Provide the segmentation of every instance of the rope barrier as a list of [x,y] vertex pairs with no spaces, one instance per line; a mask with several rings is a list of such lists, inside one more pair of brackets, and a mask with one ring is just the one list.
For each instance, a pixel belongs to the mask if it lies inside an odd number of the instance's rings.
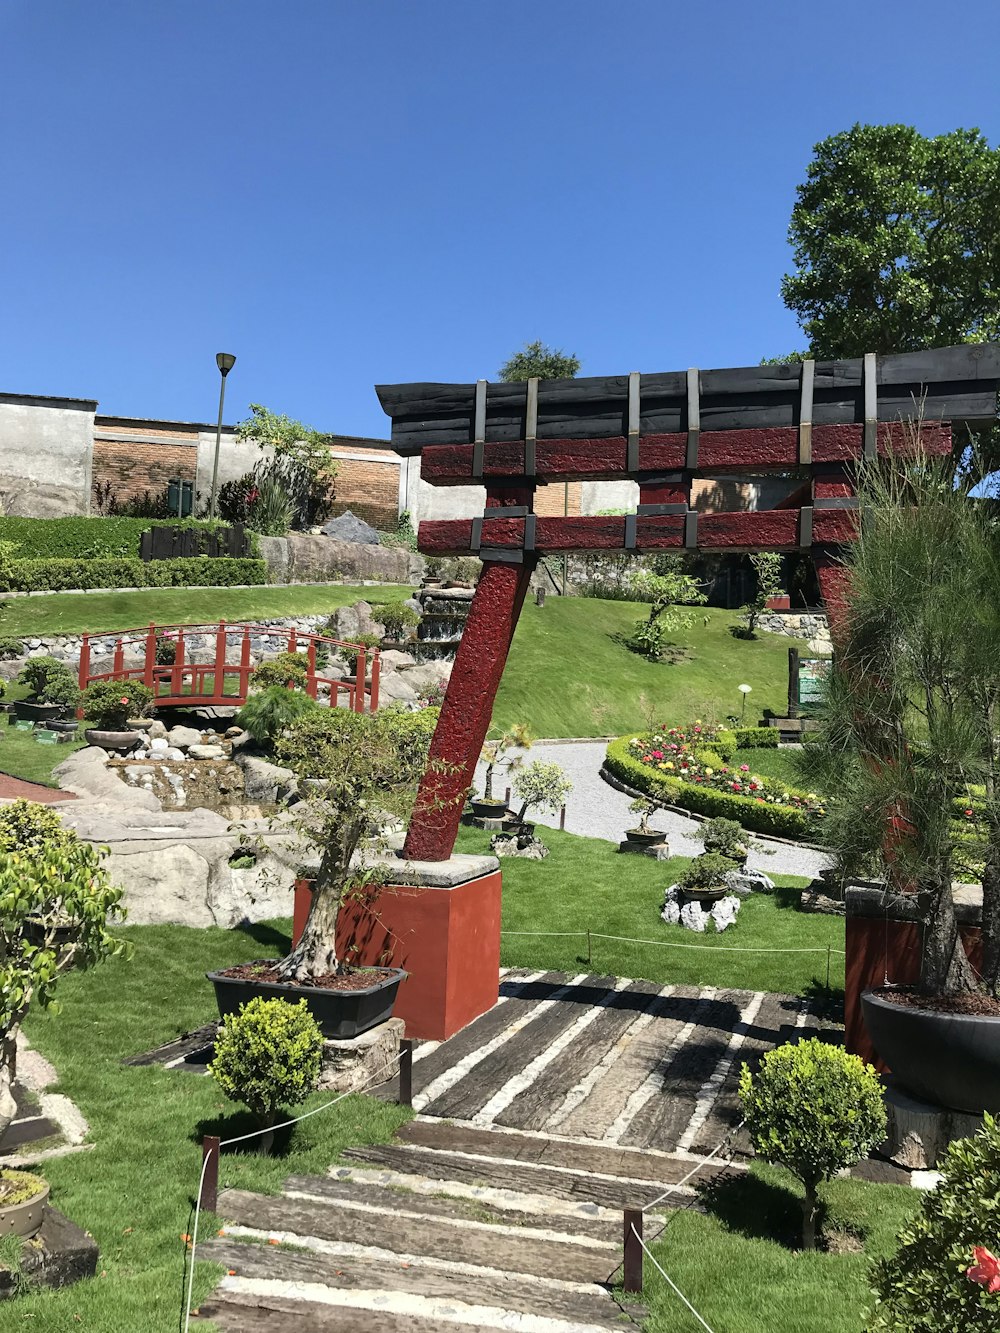
[[744,953],[762,953],[801,954],[806,953],[831,954],[846,957],[846,951],[832,948],[816,947],[789,948],[740,946],[724,946],[616,936],[584,931],[565,932],[510,931],[502,930],[501,936],[541,937],[550,938],[588,938],[655,946],[688,949],[707,949],[717,951]]
[[643,1207],[641,1211],[644,1213],[650,1210],[688,1182],[697,1172],[714,1160],[729,1141],[746,1123],[744,1119],[727,1134],[706,1158],[701,1160],[679,1181],[673,1184],[659,1196],[651,1202]]
[[[360,1086],[343,1093],[318,1107],[280,1124],[221,1141],[220,1148],[261,1136],[293,1125],[335,1105],[349,1097],[360,1093],[377,1082],[384,1081],[388,1071],[402,1059],[402,1050]],[[209,1150],[203,1160],[196,1201],[193,1228],[190,1245],[190,1264],[187,1279],[184,1322],[184,1333],[190,1333],[191,1305],[195,1267],[195,1260],[201,1204],[202,1190],[206,1172],[213,1150]]]
[[673,1281],[656,1259],[633,1224],[631,1228],[633,1234],[644,1252],[650,1259],[658,1271],[690,1312],[696,1318],[703,1329],[710,1333],[714,1333],[711,1327],[699,1313],[680,1289]]

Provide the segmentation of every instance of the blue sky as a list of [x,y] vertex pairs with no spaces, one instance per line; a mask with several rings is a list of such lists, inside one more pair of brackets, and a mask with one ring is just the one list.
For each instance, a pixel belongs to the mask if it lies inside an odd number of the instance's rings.
[[973,125],[1000,141],[997,71],[1000,7],[988,0],[955,9],[925,0],[843,0],[835,9],[798,3],[677,5],[664,0],[238,0],[0,0],[0,136],[3,194],[0,228],[0,390],[99,398],[104,413],[213,421],[218,391],[215,351],[238,355],[227,389],[227,420],[239,419],[254,400],[333,432],[384,435],[388,427],[371,387],[377,381],[490,379],[510,352],[534,337],[575,352],[590,375],[751,363],[802,343],[777,289],[790,260],[785,229],[814,142],[857,121],[912,123],[927,134]]

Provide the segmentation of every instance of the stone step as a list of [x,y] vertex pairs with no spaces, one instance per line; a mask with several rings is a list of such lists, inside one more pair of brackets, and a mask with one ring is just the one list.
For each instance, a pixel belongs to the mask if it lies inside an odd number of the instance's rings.
[[547,1239],[512,1228],[474,1227],[462,1220],[423,1215],[391,1207],[333,1208],[324,1200],[255,1195],[241,1190],[226,1190],[220,1197],[217,1211],[230,1231],[230,1223],[287,1243],[302,1245],[308,1240],[373,1247],[405,1257],[424,1256],[452,1262],[498,1269],[509,1273],[587,1283],[605,1282],[618,1263],[614,1247],[590,1238]]
[[[621,1210],[627,1207],[647,1207],[653,1205],[671,1181],[653,1183],[646,1180],[596,1175],[567,1167],[550,1166],[441,1149],[427,1149],[406,1145],[374,1145],[370,1147],[346,1149],[342,1155],[349,1160],[377,1165],[390,1170],[443,1180],[468,1182],[475,1185],[510,1189],[526,1194],[541,1194],[580,1203],[593,1203],[607,1209]],[[694,1191],[689,1184],[674,1190],[672,1197],[678,1203],[691,1204]],[[693,1162],[682,1163],[690,1171]],[[671,1206],[669,1198],[663,1208]]]
[[224,1265],[231,1274],[248,1281],[275,1280],[304,1285],[318,1285],[344,1293],[373,1291],[412,1296],[424,1301],[494,1308],[517,1314],[534,1316],[609,1330],[620,1329],[620,1310],[605,1290],[598,1287],[565,1283],[522,1282],[494,1270],[478,1269],[464,1275],[418,1259],[403,1264],[374,1262],[369,1255],[329,1255],[310,1251],[268,1247],[223,1240],[213,1240],[198,1248],[202,1257]]
[[564,1201],[537,1195],[518,1194],[508,1190],[479,1189],[451,1182],[389,1172],[366,1172],[343,1167],[331,1167],[327,1177],[303,1176],[291,1177],[285,1182],[284,1191],[288,1196],[321,1198],[348,1204],[371,1204],[434,1216],[464,1218],[470,1221],[585,1237],[619,1245],[622,1222],[620,1214],[588,1205],[567,1205]]
[[604,1333],[610,1326],[572,1322],[480,1305],[470,1305],[451,1299],[435,1299],[385,1292],[374,1286],[378,1275],[373,1275],[373,1290],[346,1293],[330,1289],[293,1286],[274,1281],[224,1278],[216,1294],[201,1307],[201,1313],[225,1333],[442,1333],[503,1330],[507,1333]]

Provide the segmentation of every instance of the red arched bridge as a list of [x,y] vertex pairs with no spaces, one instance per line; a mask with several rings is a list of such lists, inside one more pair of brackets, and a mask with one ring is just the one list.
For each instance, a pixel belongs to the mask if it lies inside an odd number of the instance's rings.
[[[330,707],[345,706],[359,713],[378,709],[380,665],[378,649],[337,640],[325,635],[256,624],[219,621],[210,624],[156,625],[82,635],[78,682],[81,689],[99,680],[140,681],[154,691],[156,707],[235,706],[245,702],[255,666],[252,661],[254,643],[267,654],[285,651],[304,654],[307,672],[306,693],[315,698],[328,691]],[[343,679],[327,672],[330,659],[344,649],[357,655],[354,676]],[[94,654],[95,644],[114,641],[110,659]],[[158,661],[163,643],[173,646],[173,661]],[[202,641],[207,638],[211,646],[207,650]]]

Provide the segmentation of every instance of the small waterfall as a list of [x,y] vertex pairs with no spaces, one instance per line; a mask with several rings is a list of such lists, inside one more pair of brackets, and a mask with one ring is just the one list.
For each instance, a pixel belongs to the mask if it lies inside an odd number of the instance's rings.
[[417,596],[422,605],[421,619],[417,627],[417,638],[412,650],[419,661],[454,659],[461,639],[473,595],[474,589],[462,587],[447,588],[439,586],[422,587]]

